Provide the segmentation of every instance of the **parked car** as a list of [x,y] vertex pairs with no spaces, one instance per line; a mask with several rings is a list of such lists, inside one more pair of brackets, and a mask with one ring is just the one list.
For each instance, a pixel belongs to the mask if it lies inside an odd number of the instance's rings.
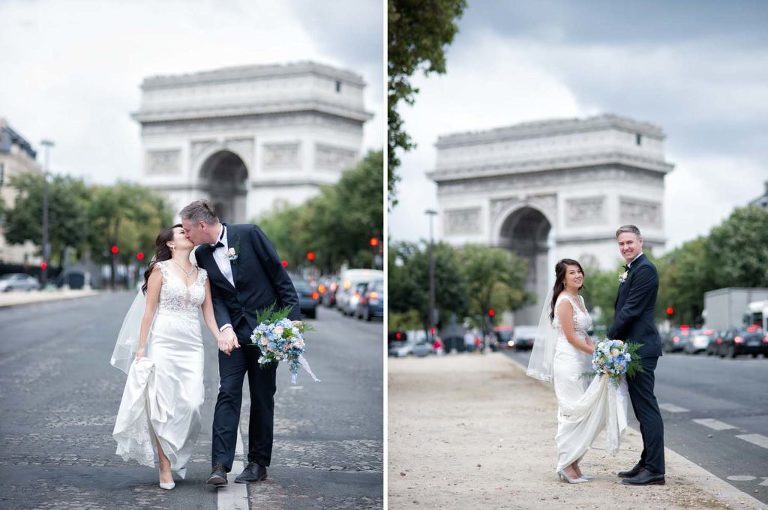
[[491,343],[490,347],[492,351],[502,350],[511,348],[515,345],[512,339],[513,333],[513,327],[506,325],[494,326],[493,337],[495,341]]
[[697,354],[706,351],[710,344],[716,340],[717,332],[711,329],[702,329],[698,330],[693,330],[689,340],[684,347],[684,351],[688,354]]
[[663,337],[663,349],[666,353],[682,351],[685,349],[686,345],[691,339],[691,328],[673,328]]
[[709,356],[715,355],[719,355],[719,350],[724,338],[726,331],[715,331],[714,339],[711,341],[706,350],[706,354]]
[[40,289],[40,282],[34,277],[24,273],[9,273],[0,276],[0,292],[8,292],[16,290],[31,291]]
[[517,350],[528,350],[532,349],[535,338],[538,331],[538,326],[522,325],[520,326],[515,326],[512,338],[513,344],[509,347],[513,347]]
[[336,304],[336,293],[338,289],[339,280],[337,276],[323,277],[318,287],[318,292],[320,293],[322,304],[327,307],[334,307]]
[[717,353],[720,357],[725,357],[734,358],[740,355],[750,354],[755,358],[761,353],[768,358],[768,335],[760,327],[752,326],[748,328],[733,328],[728,330],[723,337]]
[[433,342],[426,338],[420,340],[412,346],[411,352],[414,356],[419,357],[425,357],[431,354],[434,354]]
[[293,283],[299,298],[299,305],[303,316],[311,319],[315,319],[317,315],[317,307],[319,303],[319,293],[305,280],[297,278],[293,278]]
[[351,315],[355,314],[359,293],[356,297],[354,292],[358,291],[358,286],[362,283],[366,283],[376,279],[383,279],[383,273],[381,270],[365,269],[350,269],[342,272],[340,278],[339,287],[336,292],[336,305],[340,312],[345,315]]
[[426,337],[422,331],[420,336],[417,332],[396,331],[389,334],[388,341],[389,346],[388,351],[388,356],[399,357],[404,357],[412,353],[416,341],[416,337],[418,334],[418,341],[423,341]]
[[355,316],[363,320],[369,321],[374,317],[383,319],[384,313],[384,283],[382,279],[377,279],[367,283],[364,291],[360,296],[357,304]]

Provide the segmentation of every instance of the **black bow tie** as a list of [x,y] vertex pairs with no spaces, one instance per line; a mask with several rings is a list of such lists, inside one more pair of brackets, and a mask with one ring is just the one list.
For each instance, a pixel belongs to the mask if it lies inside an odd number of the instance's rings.
[[224,247],[224,244],[220,241],[219,241],[214,245],[212,245],[212,249],[217,249],[221,247]]
[[626,270],[624,271],[629,271],[630,267],[629,265],[625,265],[622,267]]

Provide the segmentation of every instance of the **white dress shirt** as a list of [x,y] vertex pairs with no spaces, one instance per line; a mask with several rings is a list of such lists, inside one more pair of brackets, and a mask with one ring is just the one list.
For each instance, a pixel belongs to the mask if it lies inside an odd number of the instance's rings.
[[234,287],[234,283],[232,269],[228,254],[229,250],[226,234],[227,230],[226,226],[222,225],[222,229],[220,237],[218,241],[222,243],[222,247],[215,248],[213,251],[213,257],[216,262],[219,269],[224,276]]

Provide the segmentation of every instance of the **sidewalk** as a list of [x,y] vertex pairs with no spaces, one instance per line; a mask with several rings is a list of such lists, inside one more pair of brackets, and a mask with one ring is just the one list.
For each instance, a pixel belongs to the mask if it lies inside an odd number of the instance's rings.
[[581,462],[582,471],[596,478],[587,484],[568,485],[558,481],[555,472],[556,455],[554,443],[557,405],[552,387],[525,376],[521,366],[501,353],[482,355],[455,354],[441,357],[389,359],[389,422],[388,507],[392,509],[415,508],[469,508],[518,509],[541,508],[598,509],[608,508],[637,509],[727,509],[766,508],[761,503],[668,449],[666,453],[666,486],[630,487],[622,485],[614,474],[635,464],[643,447],[639,432],[629,429],[624,433],[621,451],[614,457],[604,450],[604,437],[599,437]]
[[27,292],[13,291],[5,293],[0,293],[0,308],[6,307],[44,302],[78,298],[94,296],[100,293],[95,290],[54,290],[52,291],[37,291]]

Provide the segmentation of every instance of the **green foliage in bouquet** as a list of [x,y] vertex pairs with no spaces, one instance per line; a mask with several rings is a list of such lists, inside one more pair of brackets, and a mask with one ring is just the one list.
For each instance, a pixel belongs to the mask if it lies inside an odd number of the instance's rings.
[[631,359],[627,366],[626,376],[629,378],[634,377],[637,373],[644,372],[640,359],[640,357],[637,353],[644,344],[633,342],[626,342],[627,346],[627,351],[630,355]]

